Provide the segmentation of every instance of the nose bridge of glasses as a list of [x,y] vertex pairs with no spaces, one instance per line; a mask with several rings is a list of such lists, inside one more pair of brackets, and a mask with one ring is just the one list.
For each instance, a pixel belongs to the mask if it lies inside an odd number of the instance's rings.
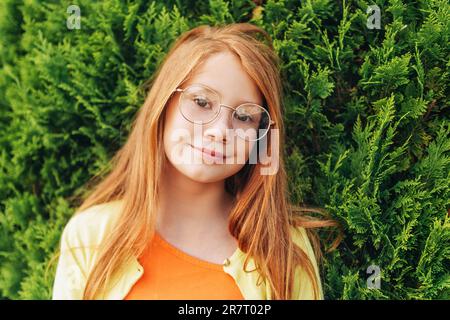
[[[216,112],[216,116],[214,118],[211,122],[216,122],[218,121],[220,117],[224,117],[224,122],[226,123],[226,127],[232,128],[232,122],[231,118],[233,113],[235,110],[236,109],[232,107],[225,104],[219,103],[218,104],[218,108]],[[230,109],[229,113],[227,112],[224,113],[222,110],[222,107],[224,107],[224,109]]]
[[222,106],[231,110],[231,112],[234,112],[237,108],[238,107],[234,107],[221,103],[220,102],[219,107],[223,107]]

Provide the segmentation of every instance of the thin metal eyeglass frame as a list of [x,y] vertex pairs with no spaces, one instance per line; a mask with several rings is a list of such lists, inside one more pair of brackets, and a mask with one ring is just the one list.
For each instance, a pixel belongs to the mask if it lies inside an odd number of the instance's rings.
[[[251,141],[256,141],[260,140],[266,136],[270,129],[270,127],[276,122],[271,119],[270,114],[265,108],[257,104],[253,103],[245,103],[241,104],[234,108],[231,106],[221,103],[219,103],[219,110],[214,118],[208,122],[202,123],[202,125],[210,123],[214,121],[219,115],[221,111],[222,106],[223,106],[232,110],[233,110],[233,112],[231,116],[233,116],[236,111],[240,106],[248,104],[255,105],[261,108],[266,111],[269,118],[269,123],[268,127],[266,131],[262,136],[257,139],[253,140],[248,139],[244,139],[238,135],[237,136],[242,139],[244,140]],[[220,94],[213,89],[208,87],[208,86],[200,84],[193,84],[184,89],[178,88],[174,90],[174,91],[183,93],[186,89],[194,85],[198,86],[203,87],[213,92],[219,97],[219,98],[221,102],[222,98]],[[192,123],[196,123],[195,122],[189,119],[187,119],[183,112],[180,112],[183,117],[184,118],[188,121]],[[181,94],[179,99],[178,106],[180,109],[181,107]]]

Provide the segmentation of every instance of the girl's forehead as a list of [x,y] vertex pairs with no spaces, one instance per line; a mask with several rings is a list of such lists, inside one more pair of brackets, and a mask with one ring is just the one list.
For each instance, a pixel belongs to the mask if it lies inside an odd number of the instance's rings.
[[240,59],[235,54],[227,52],[213,54],[207,58],[193,69],[193,70],[188,83],[200,83],[206,85],[212,89],[216,90],[220,94],[224,96],[233,94],[236,98],[244,100],[254,100],[260,98],[260,90],[253,79],[243,67]]
[[[215,92],[224,100],[233,100],[229,103],[239,104],[248,102],[251,103],[262,104],[262,95],[255,83],[245,84],[236,83],[236,79],[225,79],[222,77],[211,77],[205,72],[194,74],[194,75],[185,81],[182,87],[185,88],[192,85],[201,85]],[[227,102],[223,101],[221,102],[225,103]]]

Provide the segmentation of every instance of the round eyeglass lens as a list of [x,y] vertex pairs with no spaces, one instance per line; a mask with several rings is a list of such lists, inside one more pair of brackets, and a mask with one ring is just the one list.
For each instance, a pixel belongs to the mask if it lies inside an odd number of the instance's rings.
[[182,114],[187,120],[191,122],[202,123],[207,123],[213,120],[217,115],[219,111],[219,107],[220,101],[219,97],[216,93],[209,89],[205,87],[196,85],[192,85],[185,89],[182,93],[180,97],[180,110]]
[[232,123],[237,135],[243,139],[250,141],[255,141],[260,139],[265,136],[269,128],[269,122],[270,117],[268,111],[262,107],[258,105],[249,103],[241,105],[237,108],[233,114],[233,118]]

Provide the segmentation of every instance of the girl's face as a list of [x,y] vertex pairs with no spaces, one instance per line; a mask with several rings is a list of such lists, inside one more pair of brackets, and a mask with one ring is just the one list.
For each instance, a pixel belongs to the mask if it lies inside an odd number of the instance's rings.
[[[232,110],[223,106],[214,121],[201,125],[190,122],[184,118],[179,109],[180,96],[181,92],[177,92],[168,102],[165,118],[164,137],[164,145],[165,153],[169,161],[179,172],[193,180],[206,183],[220,181],[225,179],[237,173],[245,164],[253,147],[257,142],[244,140],[232,134]],[[263,101],[261,93],[254,82],[242,67],[239,58],[230,52],[224,52],[212,55],[201,65],[192,76],[182,87],[184,89],[193,84],[204,85],[214,90],[220,95],[222,103],[234,108],[245,102],[262,105]],[[208,152],[202,152],[202,147],[216,152],[214,157],[208,156]],[[217,152],[222,153],[223,157],[217,156]]]

